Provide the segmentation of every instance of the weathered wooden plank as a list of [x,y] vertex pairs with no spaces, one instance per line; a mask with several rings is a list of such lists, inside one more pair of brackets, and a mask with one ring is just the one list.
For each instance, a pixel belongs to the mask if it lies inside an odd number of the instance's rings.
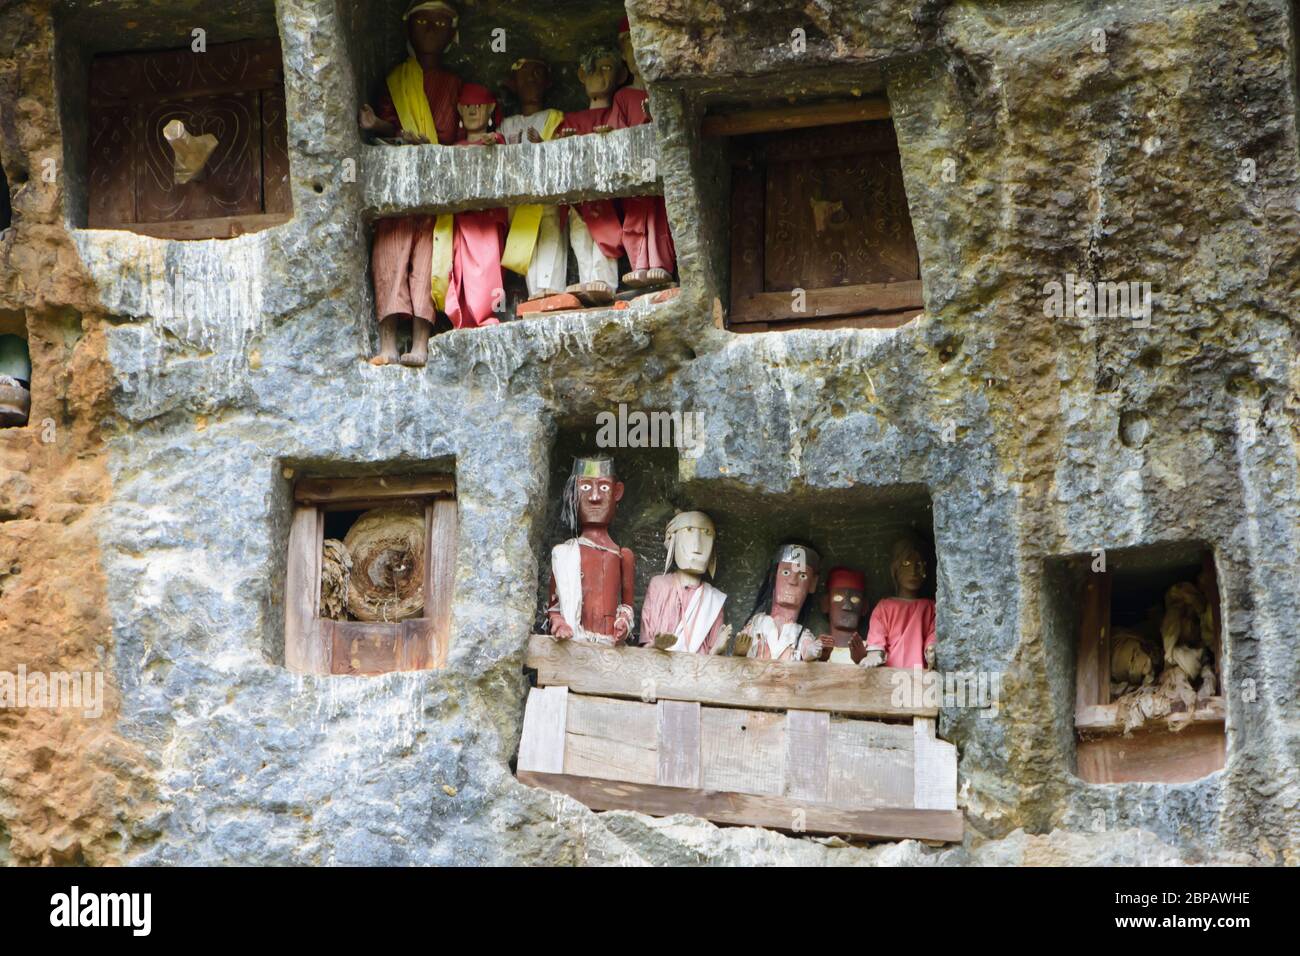
[[565,687],[532,688],[527,699],[517,765],[520,778],[528,771],[558,774],[564,771],[566,736],[567,708],[568,693]]
[[1086,707],[1109,704],[1109,668],[1110,590],[1111,576],[1109,572],[1089,572],[1084,584],[1076,665],[1076,712]]
[[764,178],[761,168],[741,166],[732,170],[731,219],[731,296],[732,308],[749,297],[763,292],[764,206]]
[[1180,783],[1196,780],[1223,768],[1226,762],[1226,736],[1221,725],[1211,723],[1191,726],[1177,733],[1162,729],[1138,730],[1129,735],[1086,738],[1078,740],[1076,756],[1077,776],[1089,783],[1155,782]]
[[247,40],[209,45],[201,54],[187,47],[159,51],[97,55],[91,62],[89,93],[92,106],[119,100],[142,99],[156,102],[171,99],[186,99],[223,93],[283,87],[283,69],[279,39]]
[[[790,292],[763,292],[732,301],[732,323],[737,325],[755,322],[780,323],[812,322],[825,319],[862,316],[867,313],[884,313],[913,312],[924,307],[921,280],[908,280],[898,282],[872,283],[805,290],[803,297],[803,311],[794,311],[795,300]],[[895,320],[882,315],[879,327],[891,327]]]
[[757,826],[775,830],[844,835],[860,839],[917,839],[945,842],[962,840],[964,821],[960,811],[897,809],[846,810],[777,797],[614,781],[579,776],[522,770],[522,761],[518,779],[525,784],[567,794],[595,810],[631,810],[654,816],[687,814],[727,824]]
[[577,693],[639,699],[649,686],[657,698],[699,701],[703,704],[771,710],[819,710],[859,716],[890,717],[936,716],[938,708],[922,706],[922,671],[891,668],[865,669],[851,665],[815,662],[786,663],[730,657],[682,654],[637,647],[606,647],[571,641],[556,641],[546,634],[531,636],[526,665],[538,670],[539,685],[565,685]]
[[829,125],[841,123],[891,118],[892,114],[888,99],[881,97],[867,97],[854,100],[706,115],[701,123],[702,134],[708,136],[734,136]]
[[126,230],[150,237],[182,241],[210,239],[228,239],[284,224],[290,221],[291,215],[283,213],[268,214],[252,214],[170,222],[137,223],[128,221],[120,222],[103,219],[91,223],[90,228]]
[[740,334],[797,329],[804,330],[829,330],[849,328],[891,329],[900,327],[923,313],[923,310],[909,310],[904,312],[884,313],[875,315],[840,317],[783,322],[750,322],[738,321],[730,331]]
[[657,725],[658,755],[656,783],[668,786],[699,788],[701,780],[701,709],[699,703],[670,700],[659,700],[657,706]]
[[657,739],[657,709],[655,704],[570,694],[568,698],[564,767],[565,773],[635,782],[653,783],[657,781],[658,756]]
[[458,541],[458,516],[457,503],[454,498],[440,498],[426,507],[427,542],[425,596],[425,616],[434,623],[430,633],[430,658],[434,667],[442,667],[446,663],[451,637]]
[[784,714],[713,707],[704,707],[701,712],[701,786],[706,789],[761,794],[779,795],[783,792],[786,720]]
[[321,621],[322,628],[328,624],[328,639],[332,646],[332,674],[371,675],[391,672],[428,669],[430,665],[428,632],[431,624],[425,618],[399,622],[369,622]]
[[914,789],[913,806],[919,809],[956,810],[957,774],[957,760],[956,747],[935,737],[935,720],[927,718],[919,718],[913,721],[914,743]]
[[294,509],[288,540],[285,591],[285,666],[294,672],[320,674],[330,673],[328,654],[322,647],[315,624],[319,605],[320,571],[322,540],[319,514],[314,507],[300,506]]
[[824,712],[792,710],[787,713],[785,740],[784,783],[784,795],[794,800],[826,802],[828,798],[830,715]]
[[[1077,731],[1094,735],[1124,733],[1124,723],[1118,712],[1118,703],[1104,705],[1096,705],[1076,711],[1075,726]],[[1216,724],[1222,726],[1226,719],[1225,699],[1219,695],[1208,699],[1189,716],[1185,713],[1175,714],[1149,722],[1152,728],[1166,728],[1178,725]]]
[[317,504],[340,500],[363,500],[380,501],[385,499],[427,495],[454,495],[454,481],[451,477],[442,475],[422,475],[418,476],[397,476],[350,478],[307,478],[299,480],[294,486],[294,499],[300,503]]
[[912,807],[914,803],[914,732],[910,724],[884,724],[872,721],[832,718],[830,728],[828,802],[837,806],[860,808],[885,807]]

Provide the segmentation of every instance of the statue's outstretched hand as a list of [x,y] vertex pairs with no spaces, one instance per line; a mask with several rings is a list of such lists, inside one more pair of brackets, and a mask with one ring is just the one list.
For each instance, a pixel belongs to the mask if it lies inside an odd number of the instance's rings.
[[860,664],[866,655],[867,651],[865,644],[860,636],[855,633],[850,639],[849,648],[851,658],[854,664]]
[[871,668],[882,666],[885,660],[885,649],[876,647],[868,647],[865,656],[861,662],[860,666]]
[[733,656],[747,656],[749,652],[752,642],[752,636],[747,632],[743,631],[735,637],[733,649]]
[[557,640],[566,640],[570,639],[575,635],[572,627],[566,623],[560,623],[553,628],[553,637]]
[[543,140],[541,135],[534,127],[527,127],[527,137],[530,142],[535,143],[541,143]]
[[593,127],[593,132],[601,134],[607,133],[613,131],[613,127],[608,125],[601,125]]
[[380,121],[373,109],[369,104],[363,104],[360,109],[359,114],[359,126],[365,131],[370,132],[376,129],[380,125]]
[[926,668],[932,670],[935,668],[937,657],[937,645],[931,644],[924,649],[924,659]]

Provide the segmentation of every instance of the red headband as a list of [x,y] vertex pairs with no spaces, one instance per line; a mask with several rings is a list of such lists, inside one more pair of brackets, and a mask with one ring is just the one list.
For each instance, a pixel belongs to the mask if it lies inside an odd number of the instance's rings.
[[457,101],[459,105],[493,105],[497,102],[496,98],[487,87],[476,83],[466,83],[461,86],[460,94]]
[[845,567],[836,567],[830,571],[827,586],[828,591],[840,588],[845,588],[865,592],[866,588],[866,580],[863,572]]

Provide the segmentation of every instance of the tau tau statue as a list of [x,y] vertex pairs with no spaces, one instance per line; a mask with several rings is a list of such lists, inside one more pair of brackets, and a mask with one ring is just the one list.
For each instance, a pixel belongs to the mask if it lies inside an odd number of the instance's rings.
[[[557,294],[565,287],[568,264],[568,242],[559,207],[530,204],[515,208],[511,214],[510,227],[502,260],[503,267],[525,277],[529,299],[534,300]],[[519,100],[520,112],[505,119],[499,128],[507,144],[536,144],[554,139],[564,119],[563,111],[543,107],[543,98],[550,85],[549,67],[543,60],[524,58],[513,63],[506,85]]]
[[[453,251],[453,215],[383,218],[376,223],[372,251],[372,268],[377,318],[380,326],[380,349],[371,364],[386,365],[400,361],[403,365],[420,366],[426,364],[428,341],[438,309],[444,307]],[[391,144],[452,144],[457,141],[461,79],[442,68],[442,55],[455,38],[459,12],[447,2],[415,2],[410,5],[404,16],[410,57],[391,71],[377,109],[367,104],[360,109],[359,124],[363,131]],[[398,321],[408,318],[412,321],[412,350],[398,356]]]
[[896,597],[882,599],[872,612],[866,640],[866,654],[860,663],[866,667],[880,666],[934,669],[936,657],[935,601],[919,596],[927,579],[927,565],[923,550],[917,541],[909,537],[896,541],[891,554],[891,574],[895,587]]
[[624,643],[632,635],[634,620],[633,605],[635,557],[631,550],[618,547],[608,533],[625,487],[616,478],[611,458],[582,458],[577,459],[564,491],[563,514],[575,536],[553,548],[547,612],[550,632],[557,640],[572,639],[611,645]]
[[829,619],[830,633],[819,638],[823,648],[821,660],[837,663],[860,663],[866,654],[865,644],[859,630],[865,608],[866,578],[861,571],[844,567],[836,567],[828,573],[823,608]]
[[[622,240],[632,270],[623,276],[623,284],[630,289],[645,288],[668,284],[675,268],[675,249],[669,228],[664,198],[660,196],[626,197],[622,202]],[[613,128],[621,129],[649,123],[648,95],[634,56],[628,19],[624,17],[618,33],[620,53],[631,80],[614,94]]]
[[[607,199],[580,203],[573,207],[578,214],[569,218],[569,240],[578,266],[579,282],[566,288],[587,306],[597,306],[611,303],[619,281],[618,264],[623,252],[622,225],[613,202]],[[578,73],[588,95],[589,109],[566,114],[558,136],[609,132],[613,127],[613,95],[627,75],[619,53],[609,45],[597,45],[586,51],[581,58]]]
[[819,659],[824,646],[803,623],[809,607],[809,598],[816,591],[820,558],[816,551],[804,544],[788,543],[781,546],[765,581],[757,596],[752,614],[742,631],[737,635],[733,653],[763,660],[786,661],[811,661]]
[[[454,236],[450,261],[444,261],[437,254],[438,241],[435,237],[435,253],[432,270],[435,301],[443,289],[443,309],[454,328],[497,325],[500,321],[493,310],[500,305],[503,285],[501,262],[507,216],[504,208],[460,212],[454,215]],[[493,146],[503,142],[501,135],[491,129],[499,113],[495,97],[486,87],[475,83],[464,83],[456,101],[460,122],[456,146]]]
[[664,573],[651,579],[643,602],[641,636],[643,641],[662,650],[718,655],[725,647],[731,631],[723,624],[723,611],[727,596],[703,578],[712,578],[716,570],[715,527],[709,516],[701,511],[678,513],[667,526],[665,537],[666,556]]

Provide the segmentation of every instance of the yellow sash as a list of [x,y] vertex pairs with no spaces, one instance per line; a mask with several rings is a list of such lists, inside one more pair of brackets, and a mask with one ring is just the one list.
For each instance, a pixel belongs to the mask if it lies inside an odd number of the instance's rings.
[[[438,144],[438,134],[423,83],[423,71],[417,60],[411,57],[393,69],[387,77],[387,86],[403,128],[422,135],[433,144]],[[452,268],[454,214],[442,214],[437,217],[433,232],[432,281],[432,299],[437,309],[445,312],[445,300]]]
[[[526,275],[535,249],[543,213],[543,205],[531,204],[517,207],[512,214],[510,227],[502,257],[502,267],[521,275]],[[541,134],[543,141],[550,141],[561,123],[564,115],[560,110],[550,109]]]

